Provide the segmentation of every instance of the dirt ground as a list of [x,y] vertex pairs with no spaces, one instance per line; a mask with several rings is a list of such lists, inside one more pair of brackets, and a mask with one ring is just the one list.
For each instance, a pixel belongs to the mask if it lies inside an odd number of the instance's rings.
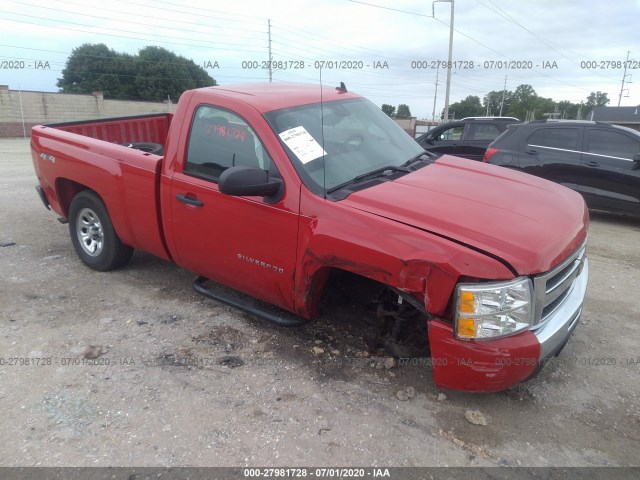
[[[287,330],[264,323],[197,295],[190,287],[194,274],[139,251],[128,267],[100,274],[84,266],[75,256],[66,227],[37,198],[28,140],[1,140],[0,145],[0,244],[15,243],[0,249],[0,466],[319,466],[640,466],[640,297],[636,288],[640,283],[640,221],[593,213],[588,246],[591,275],[582,321],[564,351],[537,378],[505,393],[469,394],[436,389],[429,365],[384,367],[382,359],[364,358],[365,323],[327,317],[309,326]],[[488,425],[473,425],[464,418],[466,410],[480,410]]]

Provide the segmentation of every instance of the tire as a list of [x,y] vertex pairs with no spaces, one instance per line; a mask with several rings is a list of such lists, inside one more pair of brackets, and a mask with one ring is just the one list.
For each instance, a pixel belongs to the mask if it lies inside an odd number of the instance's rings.
[[147,142],[137,142],[133,143],[122,144],[125,146],[145,152],[161,156],[164,154],[164,145],[155,143]]
[[87,266],[99,271],[106,271],[121,267],[128,263],[133,253],[133,248],[122,243],[118,237],[111,222],[105,206],[101,199],[92,191],[84,190],[76,195],[71,203],[69,213],[69,230],[72,242],[78,256]]

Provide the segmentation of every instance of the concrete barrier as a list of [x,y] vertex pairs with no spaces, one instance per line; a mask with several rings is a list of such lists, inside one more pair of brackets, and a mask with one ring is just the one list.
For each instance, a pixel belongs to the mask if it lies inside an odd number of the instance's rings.
[[45,92],[11,90],[5,85],[0,85],[0,138],[30,137],[31,127],[41,124],[71,121],[75,121],[152,113],[175,113],[175,103],[113,100],[104,99],[102,92],[95,92],[91,94],[72,94]]

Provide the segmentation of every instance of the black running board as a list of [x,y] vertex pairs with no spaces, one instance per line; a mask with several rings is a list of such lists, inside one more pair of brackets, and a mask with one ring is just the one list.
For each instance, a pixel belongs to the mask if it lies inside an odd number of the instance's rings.
[[204,284],[210,281],[205,277],[199,276],[194,279],[192,285],[195,291],[211,299],[225,304],[262,319],[282,327],[299,327],[311,321],[296,315],[285,310],[261,301],[250,296],[223,286],[213,282],[206,286]]

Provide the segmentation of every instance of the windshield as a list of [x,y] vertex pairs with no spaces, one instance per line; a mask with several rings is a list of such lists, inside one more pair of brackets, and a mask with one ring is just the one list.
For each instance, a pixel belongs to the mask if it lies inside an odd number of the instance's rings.
[[378,108],[366,99],[350,99],[314,104],[277,110],[267,113],[265,117],[281,140],[290,159],[306,186],[319,195],[356,177],[383,167],[397,167],[421,154],[425,151],[391,119]]

